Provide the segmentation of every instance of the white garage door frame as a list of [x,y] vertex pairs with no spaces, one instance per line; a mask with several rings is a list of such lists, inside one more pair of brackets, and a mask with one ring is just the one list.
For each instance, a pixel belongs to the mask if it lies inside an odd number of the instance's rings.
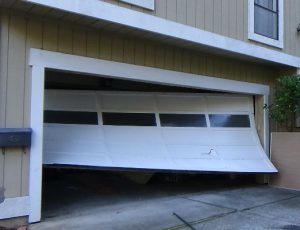
[[[30,49],[29,65],[31,66],[31,75],[32,79],[31,90],[31,128],[33,129],[32,142],[30,157],[30,172],[29,189],[30,203],[29,222],[31,223],[40,221],[41,217],[41,203],[42,171],[43,135],[44,90],[45,74],[46,69],[52,69],[64,71],[69,71],[101,77],[107,77],[151,83],[192,88],[197,89],[206,89],[216,91],[229,92],[242,94],[259,95],[263,97],[263,103],[268,104],[269,86],[265,85],[244,82],[192,74],[135,65],[96,59],[36,49]],[[269,153],[269,137],[268,116],[267,111],[264,111],[264,148],[265,152]]]

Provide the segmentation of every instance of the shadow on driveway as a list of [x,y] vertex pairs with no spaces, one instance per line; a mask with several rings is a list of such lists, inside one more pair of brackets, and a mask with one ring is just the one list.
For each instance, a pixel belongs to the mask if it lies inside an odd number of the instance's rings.
[[[202,229],[284,229],[297,230],[300,225],[300,192],[261,186],[253,184],[253,177],[241,177],[231,181],[227,175],[188,175],[184,176],[163,174],[156,175],[147,185],[136,184],[128,180],[121,175],[110,172],[78,171],[61,171],[50,172],[45,180],[43,191],[43,221],[30,226],[31,230],[70,229],[75,230],[79,229],[122,230],[148,230]],[[192,228],[187,226],[184,221],[190,224]],[[180,218],[176,217],[175,212]]]

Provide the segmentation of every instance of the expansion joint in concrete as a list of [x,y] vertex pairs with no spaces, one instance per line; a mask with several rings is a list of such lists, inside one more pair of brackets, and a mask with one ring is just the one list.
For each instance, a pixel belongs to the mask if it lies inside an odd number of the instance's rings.
[[299,195],[295,195],[295,196],[290,197],[274,201],[262,204],[247,208],[239,210],[240,212],[247,211],[260,207],[266,206],[267,205],[274,204],[280,202],[285,201],[299,197],[300,197]]

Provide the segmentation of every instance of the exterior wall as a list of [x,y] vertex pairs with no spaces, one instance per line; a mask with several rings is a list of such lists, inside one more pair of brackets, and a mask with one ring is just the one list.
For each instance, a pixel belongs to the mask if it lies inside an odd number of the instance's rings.
[[[134,64],[203,75],[214,76],[228,79],[272,85],[279,71],[276,67],[228,58],[194,51],[167,45],[149,40],[144,40],[107,31],[91,29],[53,20],[31,17],[18,13],[9,12],[1,14],[1,40],[0,111],[0,127],[28,127],[30,123],[30,69],[28,65],[28,58],[29,48],[35,48],[90,57]],[[28,195],[28,164],[30,153],[21,149],[6,149],[4,154],[0,153],[0,186],[6,187],[5,196],[8,198]],[[262,118],[258,117],[256,124],[260,124]]]
[[[24,72],[25,68],[25,61],[26,57],[25,52],[25,39],[24,39],[26,27],[22,27],[22,20],[18,19],[14,22],[18,29],[14,31],[17,35],[8,37],[12,32],[11,28],[8,28],[9,18],[1,16],[1,23],[5,26],[1,26],[1,81],[0,88],[1,102],[0,100],[1,112],[0,121],[1,127],[24,127],[24,120],[25,76]],[[0,178],[0,186],[5,188],[5,198],[22,196],[27,194],[28,180],[28,152],[26,155],[24,149],[16,148],[2,150],[6,153],[5,154],[1,153],[0,160],[1,177]]]
[[248,0],[155,0],[155,10],[153,11],[145,9],[118,1],[119,0],[100,0],[138,11],[150,14],[190,26],[216,33],[241,40],[247,40],[248,12],[247,10]]
[[[117,0],[100,0],[142,12],[190,26],[215,33],[232,38],[259,45],[271,48],[271,49],[280,50],[263,44],[248,40],[248,0],[155,0],[155,10],[152,11],[128,4],[120,2]],[[284,45],[283,52],[300,57],[300,35],[297,31],[297,27],[300,21],[300,1],[296,0],[284,0]]]
[[300,170],[299,165],[300,157],[299,153],[300,143],[299,144],[300,133],[298,132],[293,133],[289,132],[277,132],[272,134],[271,156],[272,161],[279,171],[279,173],[270,177],[270,184],[274,186],[279,187],[291,189],[300,190],[300,179],[299,181]]

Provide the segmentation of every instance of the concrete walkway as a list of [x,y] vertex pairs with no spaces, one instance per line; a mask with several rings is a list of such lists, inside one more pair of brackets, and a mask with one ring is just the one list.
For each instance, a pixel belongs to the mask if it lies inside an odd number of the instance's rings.
[[76,230],[140,230],[159,230],[192,229],[187,226],[172,213],[176,213],[195,228],[194,229],[230,230],[239,229],[275,229],[296,230],[300,230],[300,192],[282,189],[273,188],[266,186],[245,186],[247,187],[220,189],[209,189],[194,193],[184,193],[160,197],[158,196],[129,200],[122,202],[108,203],[98,206],[92,201],[79,204],[59,215],[46,217],[41,223],[34,224],[30,226],[31,230],[69,229]]

